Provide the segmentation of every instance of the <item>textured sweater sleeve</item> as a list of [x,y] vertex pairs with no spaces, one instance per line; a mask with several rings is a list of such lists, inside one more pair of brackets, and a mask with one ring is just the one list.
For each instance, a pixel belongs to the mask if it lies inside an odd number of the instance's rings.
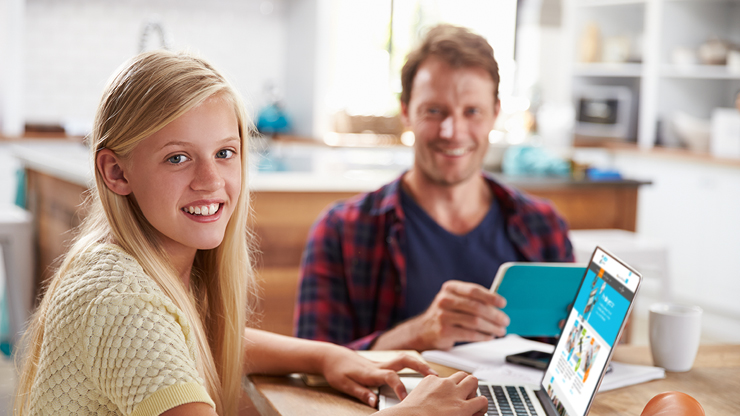
[[85,370],[96,387],[115,404],[122,414],[158,414],[167,409],[189,402],[205,402],[213,405],[198,374],[195,358],[195,347],[188,322],[171,301],[162,294],[142,288],[136,281],[113,286],[99,295],[88,305],[82,329]]

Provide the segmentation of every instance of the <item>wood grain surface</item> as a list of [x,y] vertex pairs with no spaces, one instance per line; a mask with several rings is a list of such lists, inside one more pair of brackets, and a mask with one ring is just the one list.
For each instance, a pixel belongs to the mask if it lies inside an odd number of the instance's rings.
[[[667,391],[679,391],[689,394],[699,401],[708,415],[740,415],[740,349],[740,345],[704,345],[700,347],[693,369],[684,373],[666,372],[666,378],[597,394],[589,415],[595,416],[618,415],[639,415],[649,400],[657,394]],[[355,416],[372,414],[375,410],[328,387],[308,387],[296,376],[283,377],[252,375],[244,378],[244,387],[258,410],[265,416],[312,415],[332,415],[337,414]],[[615,361],[635,364],[652,365],[652,360],[648,346],[619,345],[614,354]],[[443,375],[450,375],[453,369],[432,365]]]

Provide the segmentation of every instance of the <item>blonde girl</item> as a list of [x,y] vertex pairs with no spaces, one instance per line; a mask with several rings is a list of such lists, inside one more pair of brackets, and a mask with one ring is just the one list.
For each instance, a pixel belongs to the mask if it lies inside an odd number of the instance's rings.
[[[210,64],[192,55],[157,51],[138,55],[121,68],[106,87],[98,109],[90,142],[96,181],[89,198],[89,213],[45,294],[25,336],[26,349],[14,409],[16,415],[52,414],[127,415],[236,415],[242,376],[252,373],[281,374],[292,372],[323,374],[332,386],[373,406],[377,400],[368,387],[389,383],[401,398],[407,395],[395,371],[406,366],[431,375],[433,370],[408,356],[378,366],[339,346],[279,336],[247,327],[254,282],[248,242],[247,140],[253,130],[239,96]],[[446,379],[429,376],[399,405],[384,412],[391,414],[472,414],[485,410],[485,399],[475,396],[476,379],[461,373]]]

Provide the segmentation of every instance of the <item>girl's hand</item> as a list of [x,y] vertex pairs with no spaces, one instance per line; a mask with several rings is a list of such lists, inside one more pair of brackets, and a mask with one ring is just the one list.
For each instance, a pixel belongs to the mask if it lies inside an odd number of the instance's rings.
[[459,415],[463,416],[478,415],[484,415],[487,410],[488,403],[485,397],[477,395],[478,379],[473,376],[463,372],[458,372],[447,378],[428,376],[399,404],[380,413],[390,415]]
[[324,356],[322,368],[322,373],[330,385],[336,389],[355,397],[372,407],[377,405],[377,396],[367,387],[376,387],[386,384],[391,387],[399,398],[404,399],[407,395],[406,390],[397,373],[404,368],[410,368],[424,375],[437,375],[437,373],[426,364],[408,355],[401,355],[390,361],[383,363],[375,363],[346,348],[332,345]]

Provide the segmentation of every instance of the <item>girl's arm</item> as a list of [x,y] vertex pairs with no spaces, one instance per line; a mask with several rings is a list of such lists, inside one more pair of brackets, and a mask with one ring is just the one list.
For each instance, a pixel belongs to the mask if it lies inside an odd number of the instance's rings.
[[[487,408],[487,400],[482,396],[476,396],[477,382],[476,377],[460,372],[446,378],[442,378],[431,376],[426,377],[412,392],[407,398],[397,405],[377,413],[378,416],[425,416],[429,415],[464,416],[479,416],[484,414]],[[213,408],[204,403],[189,403],[177,407],[165,412],[162,416],[217,416]]]
[[255,329],[247,328],[245,332],[245,374],[285,374],[294,372],[323,375],[331,386],[355,397],[374,408],[377,402],[377,397],[368,387],[375,387],[387,384],[392,387],[400,399],[406,397],[406,390],[396,372],[407,367],[426,375],[437,375],[428,365],[409,356],[400,356],[386,363],[379,364],[362,357],[354,351],[334,344],[289,337]]
[[187,403],[168,410],[161,414],[161,416],[218,416],[215,410],[209,405],[205,403],[196,402],[194,403]]
[[[425,364],[409,356],[403,356],[384,364],[375,363],[344,347],[329,343],[305,340],[247,328],[245,332],[245,374],[285,374],[295,372],[324,375],[331,386],[359,399],[374,408],[378,397],[367,387],[388,384],[403,402],[379,413],[385,416],[435,415],[439,414],[468,416],[485,414],[487,406],[486,398],[477,395],[477,378],[460,372],[446,378],[435,377],[437,373]],[[408,367],[428,376],[408,395],[396,371]]]

